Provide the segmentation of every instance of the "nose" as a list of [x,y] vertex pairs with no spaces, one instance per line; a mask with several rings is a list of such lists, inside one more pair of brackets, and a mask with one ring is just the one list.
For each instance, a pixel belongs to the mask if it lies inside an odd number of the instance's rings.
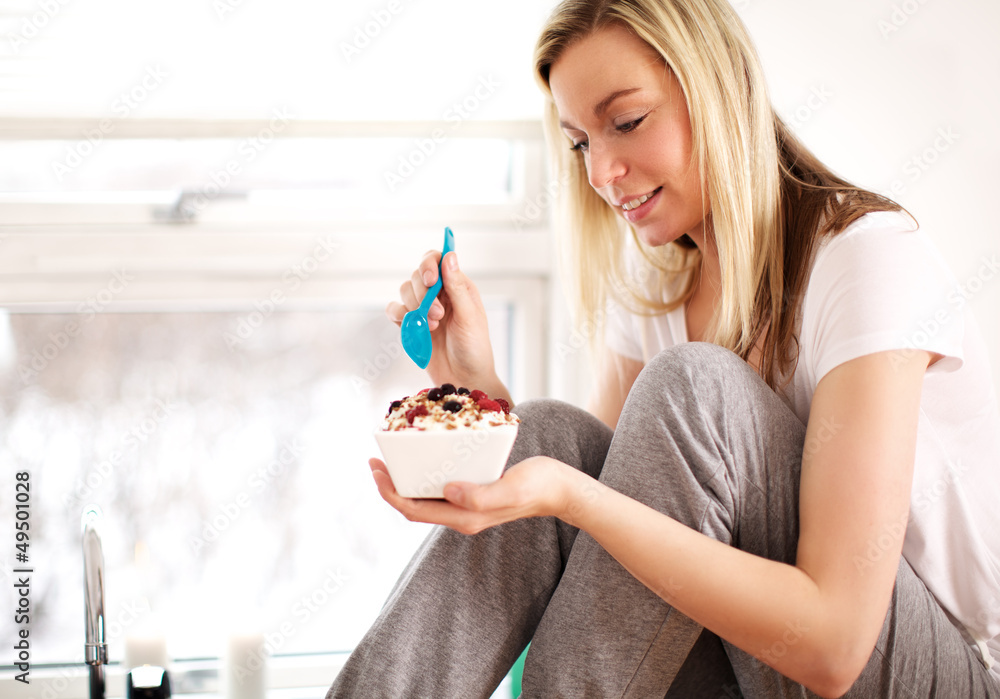
[[591,185],[596,191],[600,192],[621,179],[627,173],[627,168],[623,159],[615,149],[606,144],[596,143],[592,140],[587,155],[587,162],[588,178]]

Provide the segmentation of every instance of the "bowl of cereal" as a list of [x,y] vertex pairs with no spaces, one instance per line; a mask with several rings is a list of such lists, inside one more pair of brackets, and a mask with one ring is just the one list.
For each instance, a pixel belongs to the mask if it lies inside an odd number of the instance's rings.
[[518,431],[519,420],[504,399],[492,399],[483,391],[471,390],[446,383],[392,402],[380,428],[374,435],[395,488],[401,496],[412,498],[443,498],[443,486],[449,481],[464,481],[486,485],[500,478]]

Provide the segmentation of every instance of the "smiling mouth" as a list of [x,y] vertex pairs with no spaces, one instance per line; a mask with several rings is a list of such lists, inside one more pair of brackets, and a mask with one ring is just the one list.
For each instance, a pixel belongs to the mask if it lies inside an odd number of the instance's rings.
[[660,191],[661,187],[636,199],[621,204],[621,208],[625,211],[630,211],[640,206],[651,198]]

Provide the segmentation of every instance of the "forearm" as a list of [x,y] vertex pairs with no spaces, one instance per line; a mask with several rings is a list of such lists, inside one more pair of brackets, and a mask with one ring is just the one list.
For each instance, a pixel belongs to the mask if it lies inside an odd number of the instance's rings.
[[781,673],[821,694],[830,692],[828,681],[830,664],[841,662],[839,655],[845,644],[840,641],[844,622],[832,609],[837,606],[802,569],[752,555],[714,540],[576,471],[563,519],[587,532],[636,578],[671,605],[721,637],[757,657]]

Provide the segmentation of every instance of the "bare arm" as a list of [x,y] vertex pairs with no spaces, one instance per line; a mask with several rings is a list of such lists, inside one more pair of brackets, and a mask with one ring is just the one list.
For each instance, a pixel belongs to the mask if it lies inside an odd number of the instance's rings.
[[[709,539],[662,514],[597,483],[599,497],[593,497],[595,482],[587,478],[589,498],[571,498],[572,523],[588,532],[638,579],[694,620],[822,696],[839,696],[848,690],[864,668],[883,625],[895,579],[908,513],[922,377],[931,357],[926,353],[879,353],[854,360],[832,370],[818,385],[812,404],[800,486],[800,538],[795,566],[769,561]],[[582,492],[584,474],[566,472],[578,484],[567,492]],[[870,543],[876,542],[880,556],[869,556]]]

